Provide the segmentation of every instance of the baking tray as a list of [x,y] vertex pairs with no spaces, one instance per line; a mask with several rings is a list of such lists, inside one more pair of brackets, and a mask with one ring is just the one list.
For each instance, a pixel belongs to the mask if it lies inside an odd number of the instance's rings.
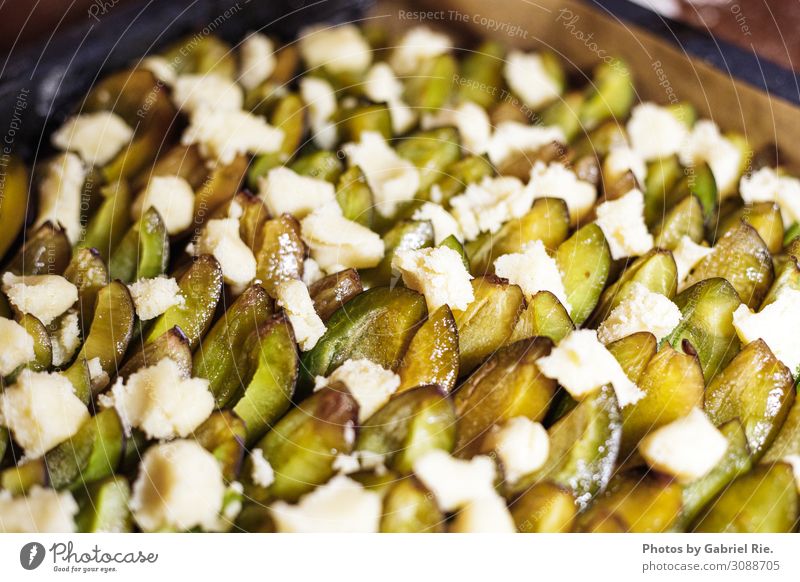
[[[599,10],[613,17],[645,29],[671,44],[679,46],[691,56],[705,61],[745,82],[771,94],[800,106],[800,85],[796,71],[764,58],[755,50],[747,50],[710,32],[661,15],[629,0],[592,0],[592,4]],[[743,39],[751,38],[748,6],[729,1],[718,8],[727,12],[729,20],[736,24]],[[779,28],[772,31],[776,36],[782,34]],[[767,11],[767,6],[756,6],[755,8]],[[790,52],[784,56],[791,59]]]
[[408,25],[407,19],[398,17],[400,9],[444,11],[446,18],[426,23],[474,36],[494,38],[510,46],[531,49],[547,47],[562,57],[570,74],[589,83],[591,69],[603,57],[614,55],[624,57],[634,72],[639,98],[664,104],[680,100],[691,102],[702,115],[712,119],[725,129],[741,131],[755,148],[771,148],[778,161],[796,173],[800,170],[800,106],[800,91],[795,73],[754,57],[746,58],[738,48],[660,17],[622,0],[598,0],[590,2],[571,0],[508,0],[489,2],[485,0],[419,0],[415,2],[380,2],[371,14],[389,21],[396,18],[400,25]]
[[[116,5],[112,0],[81,23],[7,56],[0,77],[0,123],[5,123],[3,154],[16,153],[30,160],[46,142],[41,137],[61,122],[97,79],[185,35],[213,33],[235,44],[249,30],[261,30],[291,40],[300,28],[319,21],[340,22],[376,19],[395,29],[421,22],[399,17],[400,10],[436,10],[459,15],[425,23],[447,28],[463,38],[493,37],[511,46],[527,48],[547,47],[562,56],[571,75],[589,80],[590,70],[603,55],[621,55],[632,65],[640,98],[663,103],[686,99],[724,128],[742,131],[756,148],[777,143],[780,162],[797,171],[800,167],[800,154],[794,144],[800,143],[800,92],[795,74],[682,25],[666,20],[624,0],[595,0],[591,2],[540,0],[418,0],[413,2],[358,0],[172,0],[168,2],[153,0]],[[507,26],[493,28],[484,24],[487,19]]]
[[109,73],[124,67],[186,35],[217,35],[232,43],[238,43],[248,31],[261,30],[284,39],[293,39],[300,28],[320,21],[333,22],[358,21],[373,0],[147,0],[117,4],[118,0],[98,0],[89,10],[84,20],[5,56],[0,74],[0,131],[3,135],[2,156],[17,154],[31,162],[40,147],[46,147],[47,140],[41,138],[58,126],[95,83]]

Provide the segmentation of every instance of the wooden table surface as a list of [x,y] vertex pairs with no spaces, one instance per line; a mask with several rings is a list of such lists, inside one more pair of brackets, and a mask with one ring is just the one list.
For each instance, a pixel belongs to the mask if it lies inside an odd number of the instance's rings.
[[789,69],[800,71],[800,5],[800,0],[632,0],[637,4],[656,10],[664,15],[710,33],[717,38],[725,40],[747,50],[752,50],[760,56]]
[[[800,72],[800,0],[632,0],[638,4],[654,9],[666,15],[710,32],[715,36],[757,53],[761,56],[787,68]],[[118,4],[142,0],[40,0],[36,2],[24,2],[20,0],[0,1],[0,52],[6,52],[14,46],[51,33],[58,28],[87,19],[101,19],[105,11],[113,10]],[[486,0],[487,4],[498,0]]]

